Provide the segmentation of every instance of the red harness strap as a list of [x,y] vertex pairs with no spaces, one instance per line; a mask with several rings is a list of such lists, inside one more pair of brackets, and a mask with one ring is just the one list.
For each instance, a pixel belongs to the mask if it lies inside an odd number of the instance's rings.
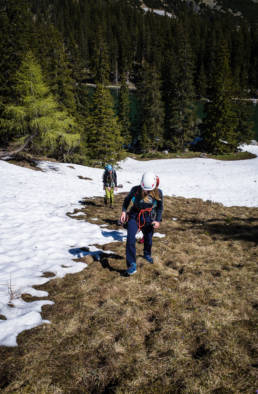
[[[152,206],[151,208],[148,208],[140,210],[140,211],[138,215],[138,226],[139,230],[145,226],[145,218],[144,214],[145,212],[149,212],[149,214],[152,210]],[[141,215],[143,219],[143,224],[141,224]]]

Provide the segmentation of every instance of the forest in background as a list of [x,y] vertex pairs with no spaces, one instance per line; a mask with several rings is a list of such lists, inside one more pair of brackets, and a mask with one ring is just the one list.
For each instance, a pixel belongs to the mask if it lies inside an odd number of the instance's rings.
[[[198,144],[193,148],[217,154],[235,151],[240,143],[249,141],[254,137],[250,109],[245,100],[258,94],[258,26],[252,6],[258,8],[257,4],[248,1],[245,18],[236,17],[229,13],[222,13],[203,7],[199,14],[183,1],[167,2],[167,12],[173,12],[173,18],[142,11],[139,1],[104,0],[38,0],[20,0],[1,0],[0,13],[0,141],[1,147],[21,147],[31,152],[78,163],[94,163],[99,164],[120,159],[126,150],[145,153],[167,149],[172,152],[183,151],[197,138]],[[202,123],[196,113],[196,102],[204,101],[204,117]],[[107,87],[111,85],[119,86],[115,102]],[[147,7],[160,7],[160,1],[145,1]],[[130,104],[130,87],[133,91],[135,111]],[[90,90],[88,84],[94,84],[95,88]],[[233,5],[228,1],[227,7]]]

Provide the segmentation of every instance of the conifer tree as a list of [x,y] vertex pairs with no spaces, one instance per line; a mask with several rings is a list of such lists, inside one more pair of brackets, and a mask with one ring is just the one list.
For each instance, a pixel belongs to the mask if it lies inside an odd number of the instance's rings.
[[238,85],[234,86],[234,94],[236,98],[232,102],[232,106],[236,119],[236,137],[237,145],[240,145],[244,143],[250,143],[251,140],[255,138],[254,134],[252,118],[253,116],[253,106],[251,102],[250,104],[249,97],[249,93],[247,89],[247,78],[244,71],[242,71],[241,76],[242,83]]
[[217,54],[218,40],[217,35],[215,29],[213,29],[213,26],[210,26],[210,30],[208,30],[208,34],[205,51],[204,52],[204,61],[205,69],[207,70],[206,75],[210,77],[208,77],[207,86],[207,96],[209,99],[209,96],[213,89],[213,79],[216,74],[216,58]]
[[98,30],[98,31],[94,48],[93,62],[92,66],[95,72],[95,79],[96,83],[104,84],[108,82],[109,81],[110,69],[110,64],[109,59],[108,48],[106,43],[103,37],[103,34],[101,30]]
[[207,77],[205,72],[204,65],[202,62],[199,71],[199,73],[197,83],[197,90],[199,98],[206,97],[207,89]]
[[[166,100],[166,123],[165,146],[175,151],[184,149],[186,143],[191,141],[196,131],[196,127],[195,102],[194,104],[195,96],[193,81],[193,62],[191,49],[187,39],[187,35],[179,24],[177,33],[178,35],[178,48],[174,56],[170,56],[170,70],[168,70],[167,78],[171,78],[168,82],[168,90],[165,94]],[[164,88],[166,91],[166,84],[164,84]]]
[[143,69],[142,79],[139,84],[137,93],[139,98],[141,117],[141,133],[139,137],[139,142],[140,148],[143,152],[147,152],[151,150],[158,150],[163,144],[164,122],[164,106],[161,95],[161,82],[160,77],[154,66],[145,63]]
[[[3,116],[4,105],[9,103],[15,98],[14,83],[15,74],[20,64],[25,52],[29,49],[29,41],[31,34],[32,15],[29,11],[28,0],[22,0],[18,2],[15,0],[1,1],[0,12],[0,117]],[[11,136],[6,129],[0,127],[0,145],[8,145]]]
[[9,0],[7,1],[1,2],[0,15],[0,73],[0,98],[2,98],[4,102],[8,102],[8,98],[12,97],[13,92],[12,91],[13,79],[18,67],[20,66],[21,60],[24,54],[29,49],[29,38],[31,34],[31,24],[32,16],[29,10],[28,0],[22,0],[18,2],[14,0]]
[[102,165],[107,162],[116,162],[120,158],[122,151],[123,139],[121,136],[121,127],[118,120],[114,112],[113,100],[110,91],[102,84],[98,84],[93,97],[93,101],[90,115],[87,122],[86,130],[88,137],[88,154],[91,159],[98,162]]
[[236,106],[235,111],[237,120],[236,133],[237,145],[240,145],[244,143],[248,144],[254,137],[253,122],[251,121],[252,115],[252,103],[251,105],[248,101],[242,100],[237,100],[235,104]]
[[258,89],[258,25],[256,24],[251,31],[251,38],[252,42],[251,46],[250,61],[248,73],[249,75],[249,85],[252,92],[252,94],[256,94]]
[[218,47],[217,52],[213,84],[210,96],[210,101],[205,105],[204,112],[206,113],[206,117],[202,125],[202,136],[204,140],[204,147],[210,152],[218,154],[234,151],[238,145],[236,133],[237,120],[233,108],[233,92],[232,79],[229,61],[229,52],[225,41],[221,41]]
[[121,80],[121,84],[119,102],[119,107],[118,114],[121,125],[121,133],[125,144],[128,145],[131,143],[130,126],[130,110],[129,91],[128,86],[127,86],[125,74],[123,74]]
[[32,52],[28,52],[16,74],[16,82],[15,89],[17,97],[17,103],[6,105],[4,111],[4,116],[1,120],[1,125],[7,129],[13,138],[24,144],[22,147],[30,146],[32,150],[46,153],[50,155],[58,155],[58,158],[70,152],[79,146],[80,142],[80,135],[76,132],[77,126],[73,118],[67,115],[66,111],[60,109],[56,101],[43,80],[41,68],[33,56]]
[[68,57],[65,50],[65,45],[61,35],[54,26],[49,25],[47,29],[45,24],[36,24],[32,45],[43,70],[46,81],[53,95],[63,107],[65,109],[71,114],[75,115],[76,111],[75,92],[75,83],[71,76],[71,64],[69,64]]
[[170,125],[170,120],[173,103],[174,88],[176,81],[176,76],[178,72],[175,53],[171,51],[169,54],[167,50],[165,57],[164,58],[164,62],[162,68],[162,93],[164,104],[165,111],[164,124],[164,147],[172,149],[174,148],[171,140]]
[[[244,50],[244,38],[242,34],[242,32],[239,28],[239,31],[235,32],[232,35],[232,41],[231,58],[231,62],[232,76],[234,76],[234,82],[237,86],[241,86],[242,84],[242,80],[241,75],[243,58]],[[243,89],[246,86],[242,86]]]

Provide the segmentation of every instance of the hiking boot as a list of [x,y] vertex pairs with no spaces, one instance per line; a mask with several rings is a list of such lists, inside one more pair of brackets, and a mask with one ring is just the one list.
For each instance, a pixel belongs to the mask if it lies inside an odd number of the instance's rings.
[[137,271],[136,263],[131,263],[131,264],[127,270],[126,272],[128,276],[129,275],[130,276],[136,273]]
[[104,205],[107,205],[107,200],[108,199],[104,198]]
[[150,263],[153,264],[153,257],[152,259],[151,255],[146,254],[142,257]]

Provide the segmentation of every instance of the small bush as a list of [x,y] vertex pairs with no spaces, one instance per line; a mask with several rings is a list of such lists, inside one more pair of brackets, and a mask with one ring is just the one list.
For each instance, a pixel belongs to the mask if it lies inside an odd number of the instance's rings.
[[146,159],[146,158],[149,159],[160,159],[168,156],[166,155],[161,152],[155,151],[150,151],[152,152],[148,152],[141,154],[141,156],[139,157]]

